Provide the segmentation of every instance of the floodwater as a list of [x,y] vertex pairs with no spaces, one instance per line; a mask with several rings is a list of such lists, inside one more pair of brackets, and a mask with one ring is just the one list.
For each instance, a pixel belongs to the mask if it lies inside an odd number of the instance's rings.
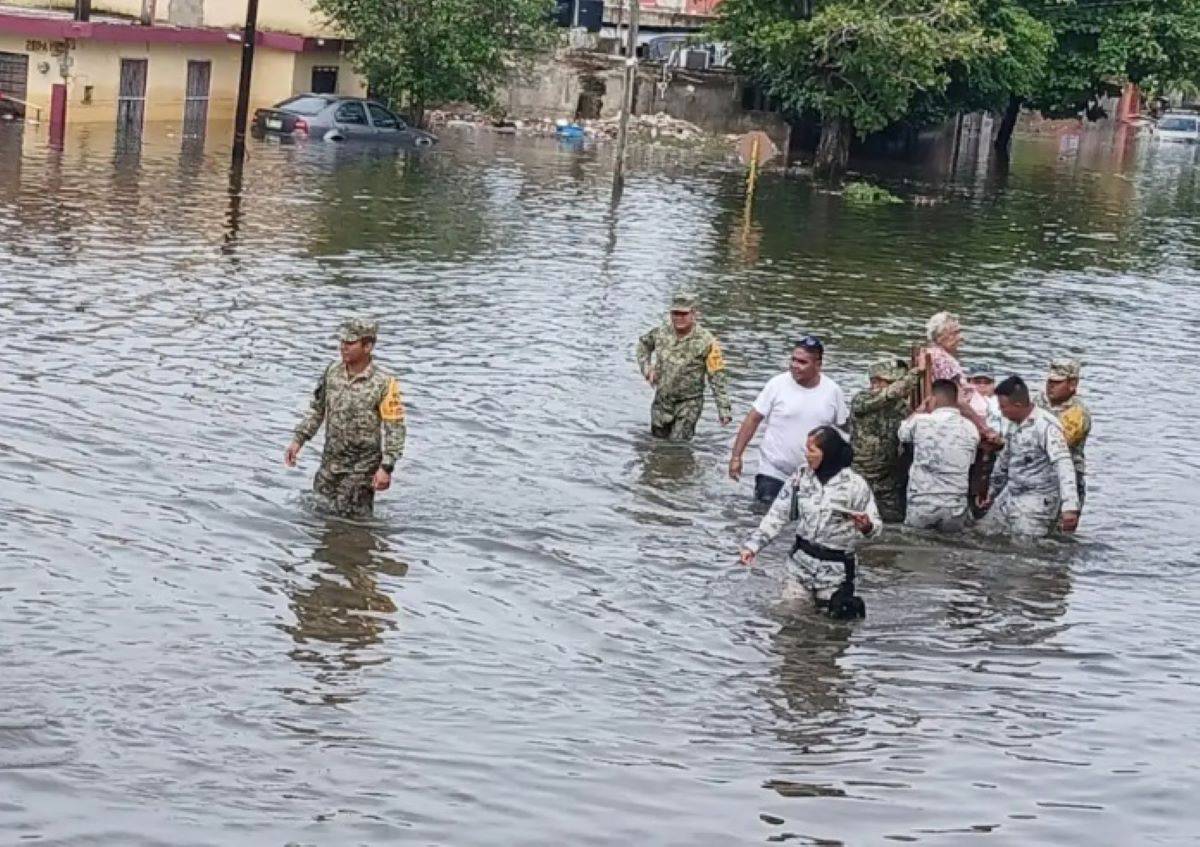
[[[464,136],[419,157],[252,144],[241,193],[230,191],[224,130],[202,147],[155,127],[140,148],[114,145],[108,128],[75,133],[59,156],[34,131],[0,130],[0,843],[166,845],[861,844],[1115,845],[1192,843],[1198,833],[1200,596],[1194,578],[1200,531],[1195,433],[1200,356],[1193,325],[1200,247],[1196,148],[1027,141],[1007,176],[972,167],[888,170],[908,205],[858,210],[796,178],[766,175],[749,220],[737,171],[656,156],[635,165],[619,207],[610,206],[608,152],[566,149],[552,141]],[[903,352],[939,307],[963,314],[967,359],[1038,378],[1050,355],[1075,352],[1086,360],[1086,398],[1095,414],[1088,505],[1077,539],[1035,547],[940,542],[892,532],[864,557],[865,622],[834,625],[781,598],[782,540],[753,573],[734,566],[737,543],[753,526],[748,487],[723,477],[732,430],[720,430],[711,401],[691,447],[653,444],[646,433],[650,393],[635,370],[633,346],[681,286],[695,289],[731,363],[736,415],[786,362],[788,338],[813,331],[828,340],[828,372],[853,391],[877,351]],[[334,342],[338,319],[363,312],[382,320],[381,359],[402,378],[409,406],[409,449],[371,524],[324,517],[307,494],[317,451],[288,471],[281,455]]]

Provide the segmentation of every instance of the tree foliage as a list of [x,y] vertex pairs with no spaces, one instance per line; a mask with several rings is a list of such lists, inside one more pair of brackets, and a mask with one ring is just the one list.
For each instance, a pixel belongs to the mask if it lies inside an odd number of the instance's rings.
[[945,91],[953,65],[970,66],[1003,53],[1004,41],[986,31],[975,4],[966,0],[830,0],[800,7],[788,0],[724,0],[717,35],[731,43],[734,60],[739,69],[765,86],[771,95],[794,113],[815,112],[824,121],[835,119],[848,122],[860,136],[882,128],[906,116],[920,94]]
[[980,20],[986,34],[998,49],[954,64],[950,69],[951,81],[947,94],[951,103],[960,111],[990,110],[997,111],[1004,109],[1012,96],[1027,98],[1034,96],[1044,85],[1048,60],[1055,47],[1055,35],[1052,27],[1023,4],[1012,0],[986,0],[978,6]]
[[1056,3],[1047,1],[1039,13],[1053,29],[1057,46],[1048,60],[1044,84],[1026,100],[1051,115],[1074,115],[1093,107],[1102,96],[1116,93],[1125,82],[1133,82],[1153,94],[1193,88],[1200,83],[1200,0],[1060,0]]
[[845,120],[861,135],[899,121],[920,124],[933,122],[959,111],[1009,111],[1026,104],[1052,115],[1099,114],[1097,103],[1131,81],[1151,93],[1200,90],[1200,0],[725,0],[716,34],[731,43],[735,64],[793,113],[815,113],[822,121]]
[[349,56],[374,93],[408,105],[418,122],[428,105],[459,100],[483,107],[492,105],[496,87],[507,76],[513,64],[529,58],[552,44],[551,14],[555,0],[314,0],[315,8],[354,43]]

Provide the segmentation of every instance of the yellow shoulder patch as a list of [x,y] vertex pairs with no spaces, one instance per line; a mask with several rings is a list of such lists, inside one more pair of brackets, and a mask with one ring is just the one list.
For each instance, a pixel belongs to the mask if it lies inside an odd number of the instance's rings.
[[726,364],[719,343],[714,340],[711,345],[706,360],[706,367],[709,375],[725,369]]
[[1064,438],[1069,447],[1076,447],[1086,437],[1086,415],[1082,408],[1075,406],[1065,411],[1059,420],[1062,426]]
[[395,378],[390,378],[384,397],[379,407],[379,413],[382,421],[389,423],[396,423],[405,420],[405,409],[398,382]]

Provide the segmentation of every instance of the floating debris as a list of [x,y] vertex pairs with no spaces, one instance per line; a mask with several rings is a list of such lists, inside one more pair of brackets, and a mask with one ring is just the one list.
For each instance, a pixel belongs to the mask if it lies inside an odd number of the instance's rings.
[[888,205],[903,204],[903,200],[882,187],[863,182],[852,182],[845,187],[843,195],[848,202],[863,205]]

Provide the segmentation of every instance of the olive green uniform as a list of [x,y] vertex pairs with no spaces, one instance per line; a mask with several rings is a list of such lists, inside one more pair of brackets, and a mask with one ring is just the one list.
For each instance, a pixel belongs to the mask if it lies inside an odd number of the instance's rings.
[[[883,521],[901,523],[905,517],[905,495],[907,483],[907,470],[902,458],[898,433],[901,424],[911,412],[909,399],[919,384],[921,373],[913,371],[900,376],[882,391],[864,390],[855,395],[851,403],[853,467],[870,485]],[[872,366],[872,376],[892,376],[876,372],[877,366]]]
[[326,429],[321,465],[314,480],[314,490],[329,502],[337,513],[353,517],[364,517],[372,513],[374,497],[373,476],[381,466],[393,467],[402,455],[406,436],[405,410],[397,380],[372,363],[359,374],[350,375],[342,361],[327,366],[315,390],[308,414],[295,431],[295,441],[302,445],[315,436],[324,421]]
[[733,417],[727,391],[728,379],[720,346],[713,334],[697,324],[682,338],[668,322],[643,335],[638,343],[636,354],[640,370],[647,379],[653,367],[656,376],[656,392],[651,408],[651,431],[655,436],[675,440],[691,440],[703,408],[705,381],[709,384],[720,417],[726,419]]

